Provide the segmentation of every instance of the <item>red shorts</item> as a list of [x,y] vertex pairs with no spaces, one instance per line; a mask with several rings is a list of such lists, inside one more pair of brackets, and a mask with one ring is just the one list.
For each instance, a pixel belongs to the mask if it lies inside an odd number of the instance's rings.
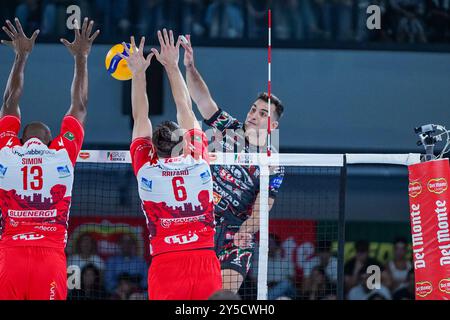
[[65,300],[67,296],[67,274],[66,257],[63,250],[43,247],[27,247],[22,247],[0,248],[0,300]]
[[222,288],[222,282],[220,264],[218,258],[213,250],[190,250],[188,251],[183,251],[167,253],[155,256],[152,260],[148,275],[148,292],[150,300],[206,300],[214,293]]

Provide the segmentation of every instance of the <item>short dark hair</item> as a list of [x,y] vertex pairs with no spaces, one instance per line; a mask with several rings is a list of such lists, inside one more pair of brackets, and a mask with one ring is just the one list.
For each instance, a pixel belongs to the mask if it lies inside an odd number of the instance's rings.
[[[271,104],[274,104],[275,108],[276,116],[277,114],[277,119],[280,119],[283,114],[284,110],[284,107],[280,99],[276,96],[272,94],[271,94],[270,98],[271,100]],[[267,92],[263,92],[258,94],[257,100],[264,100],[267,104],[269,99],[269,95]]]
[[184,136],[180,135],[177,140],[173,141],[172,136],[173,132],[180,128],[176,122],[170,121],[164,121],[156,127],[153,133],[152,140],[157,152],[158,157],[167,158],[172,156],[172,149],[177,145],[182,142],[183,137]]

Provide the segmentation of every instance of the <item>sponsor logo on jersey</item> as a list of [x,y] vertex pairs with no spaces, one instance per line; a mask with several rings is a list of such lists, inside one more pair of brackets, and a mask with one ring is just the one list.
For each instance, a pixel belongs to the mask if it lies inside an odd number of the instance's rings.
[[428,281],[423,281],[421,282],[417,282],[415,287],[416,293],[418,296],[423,298],[427,296],[432,293],[433,289],[432,283]]
[[200,178],[201,178],[203,184],[204,184],[208,183],[211,179],[211,175],[209,171],[210,170],[206,170],[206,171],[200,174]]
[[270,187],[276,189],[280,188],[281,184],[282,184],[283,178],[281,177],[275,177],[275,178],[271,180],[270,185]]
[[8,168],[4,166],[1,163],[0,166],[0,178],[4,178],[6,174]]
[[61,178],[69,177],[71,175],[70,170],[68,166],[68,165],[64,166],[58,166],[57,169],[60,179]]
[[447,182],[445,178],[435,178],[428,181],[427,187],[430,192],[438,194],[441,194],[447,190]]
[[213,192],[213,201],[214,205],[217,205],[220,201],[222,198],[222,196],[216,192]]
[[120,151],[115,151],[113,152],[107,152],[107,158],[109,161],[116,162],[122,162],[126,160],[126,152]]
[[53,232],[57,231],[57,227],[55,226],[35,226],[34,229],[40,230],[46,232]]
[[43,239],[46,236],[31,232],[30,233],[26,233],[14,235],[12,238],[14,240],[19,240],[30,241]]
[[152,192],[152,180],[149,180],[144,177],[142,177],[141,180],[141,189],[143,189],[145,191]]
[[57,285],[55,281],[53,281],[50,285],[50,291],[49,300],[55,300],[56,291]]
[[177,158],[166,158],[164,161],[164,163],[176,163],[181,162],[184,160],[180,157],[175,157]]
[[189,170],[187,169],[183,170],[166,170],[162,171],[162,176],[184,176],[189,175]]
[[18,227],[19,224],[20,223],[12,219],[10,219],[10,225],[13,227]]
[[32,145],[42,145],[42,142],[40,140],[36,139],[30,139],[25,145],[26,148],[30,147]]
[[52,155],[56,154],[56,151],[47,149],[48,150],[42,150],[34,149],[28,150],[28,151],[24,153],[20,152],[17,149],[19,148],[13,148],[13,149],[12,153],[21,157],[28,155],[37,156]]
[[445,293],[450,294],[450,278],[440,279],[438,286],[440,291]]
[[62,136],[65,138],[70,141],[73,141],[75,138],[74,134],[72,132],[68,131]]
[[414,181],[416,182],[410,182],[409,185],[408,189],[409,191],[409,196],[414,198],[418,196],[422,191],[422,187],[420,182]]
[[163,228],[168,228],[173,224],[177,225],[195,222],[202,221],[206,219],[205,213],[201,215],[191,217],[175,218],[160,218],[160,223]]
[[57,215],[57,211],[58,210],[55,209],[51,210],[8,210],[8,216],[14,218],[43,218],[56,217]]
[[181,245],[191,243],[198,241],[199,238],[197,234],[195,233],[190,232],[186,235],[177,235],[169,236],[164,238],[165,243],[170,244],[179,244]]
[[231,183],[235,183],[236,182],[234,177],[228,172],[223,168],[221,168],[219,172],[219,174],[222,179]]
[[88,152],[80,152],[79,154],[79,158],[83,159],[81,160],[85,160],[89,158],[90,158],[90,153]]

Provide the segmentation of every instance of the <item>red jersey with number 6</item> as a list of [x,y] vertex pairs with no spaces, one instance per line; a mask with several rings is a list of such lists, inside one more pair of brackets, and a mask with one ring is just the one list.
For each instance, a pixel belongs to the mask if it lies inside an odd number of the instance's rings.
[[159,159],[151,140],[147,138],[136,138],[131,145],[131,154],[134,171],[137,177],[139,192],[150,235],[150,251],[153,256],[161,253],[206,248],[214,248],[215,225],[213,211],[212,180],[207,149],[207,142],[205,134],[200,130],[195,129],[187,132],[184,137],[184,148],[181,156],[171,158]]
[[48,146],[44,144],[37,138],[32,138],[22,145],[17,135],[20,129],[20,118],[13,116],[4,116],[0,121],[0,208],[1,212],[0,235],[0,248],[20,246],[38,246],[64,249],[67,241],[67,230],[74,173],[74,166],[84,138],[84,131],[80,122],[72,116],[65,116],[62,122],[60,134]]

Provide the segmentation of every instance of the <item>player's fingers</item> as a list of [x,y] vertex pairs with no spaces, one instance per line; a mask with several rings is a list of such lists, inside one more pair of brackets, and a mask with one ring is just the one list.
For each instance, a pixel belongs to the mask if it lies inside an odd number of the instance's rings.
[[6,45],[12,47],[12,41],[2,40],[1,39],[1,43],[4,45]]
[[30,39],[33,41],[35,41],[40,32],[39,28],[38,30],[35,30]]
[[96,39],[100,32],[100,30],[96,30],[96,31],[89,39],[90,42],[92,42]]
[[160,58],[160,55],[158,51],[156,50],[158,49],[152,48],[151,51],[159,62]]
[[172,30],[169,31],[170,45],[173,46],[174,46],[175,42],[173,32]]
[[191,46],[191,36],[192,35],[188,34],[187,33],[186,38],[188,42],[189,46]]
[[142,37],[141,38],[139,46],[139,51],[142,52],[143,55],[143,51],[145,44],[145,38],[144,36]]
[[167,45],[171,44],[170,43],[170,42],[167,30],[165,27],[163,30],[163,34],[166,46]]
[[162,34],[160,30],[158,30],[157,34],[159,42],[160,42],[160,46],[163,47],[165,44],[164,40],[162,36]]
[[88,24],[88,19],[86,16],[83,21],[82,27],[81,29],[81,33],[82,37],[86,37],[86,33]]
[[20,22],[18,18],[15,18],[15,24],[19,33],[22,35],[25,35],[22,27]]
[[70,42],[67,40],[63,38],[62,39],[61,37],[60,42],[67,47],[70,46]]
[[16,34],[18,33],[16,29],[13,25],[10,20],[6,20],[6,23],[8,27],[12,34],[13,33],[14,35],[18,35]]
[[94,22],[95,21],[91,20],[88,25],[86,33],[86,37],[88,37],[88,39],[91,35],[93,28]]
[[181,37],[179,37],[175,46],[176,50],[179,50],[179,48],[182,42]]
[[117,53],[118,56],[123,59],[127,61],[128,61],[129,57],[130,56],[126,56],[121,53]]
[[75,39],[78,39],[80,36],[80,25],[78,20],[74,20],[74,25]]
[[131,47],[133,51],[134,52],[138,51],[137,50],[134,36],[131,36],[130,39]]
[[151,53],[147,56],[146,61],[147,65],[150,65],[152,59],[155,55],[153,52]]
[[2,28],[5,33],[12,39],[10,40],[14,40],[15,38],[14,34],[12,33],[11,32],[7,27],[3,26]]
[[124,51],[126,52],[128,56],[130,55],[130,51],[127,44],[124,42],[122,42],[123,48],[124,46]]

